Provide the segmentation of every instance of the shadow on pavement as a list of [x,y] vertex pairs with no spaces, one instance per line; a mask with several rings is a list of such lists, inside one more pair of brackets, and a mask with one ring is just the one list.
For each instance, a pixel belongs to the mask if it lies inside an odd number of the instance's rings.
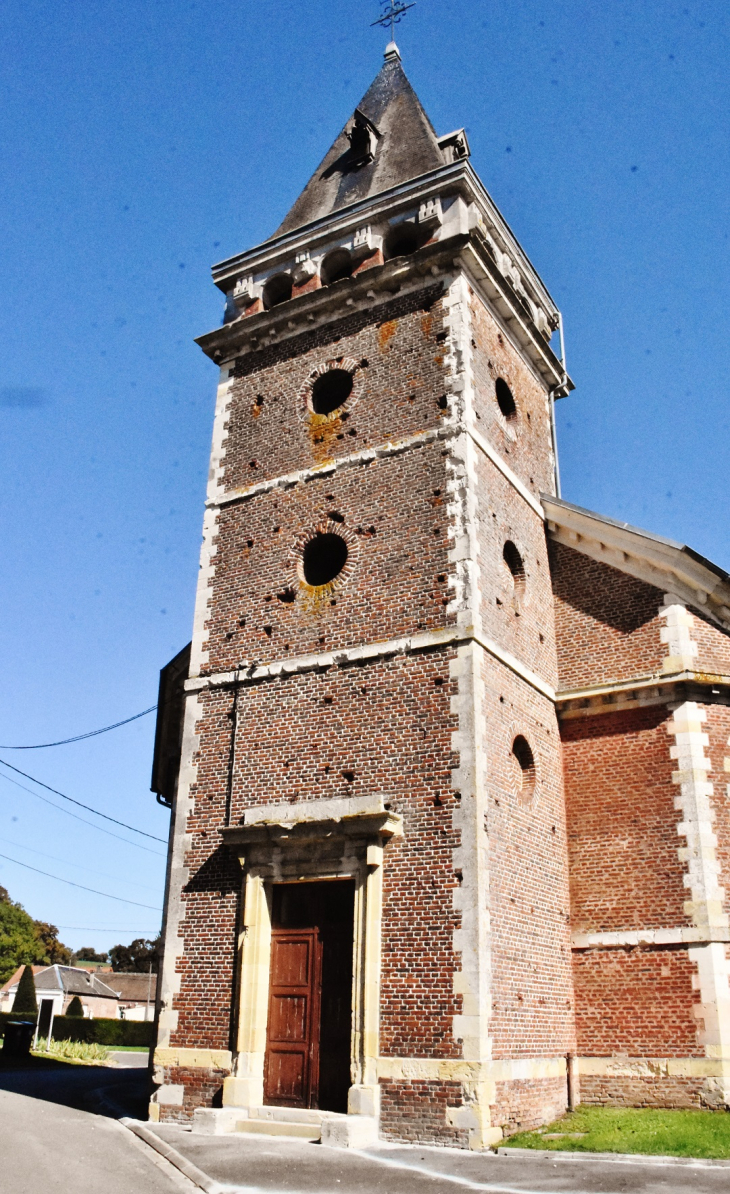
[[123,1069],[102,1065],[76,1065],[50,1059],[31,1057],[22,1063],[0,1064],[0,1089],[32,1098],[75,1108],[111,1118],[126,1116],[147,1119],[148,1091],[148,1074],[146,1068]]

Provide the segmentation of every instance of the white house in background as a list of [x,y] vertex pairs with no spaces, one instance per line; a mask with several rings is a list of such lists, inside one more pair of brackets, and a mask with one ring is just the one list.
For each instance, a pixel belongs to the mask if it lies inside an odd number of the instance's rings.
[[[157,974],[119,972],[91,970],[80,967],[55,965],[33,967],[35,989],[39,1010],[42,999],[53,1002],[53,1016],[64,1014],[74,996],[78,995],[81,1000],[85,1016],[92,1018],[119,1018],[142,1021],[153,1020],[157,985]],[[15,973],[0,989],[0,1012],[10,1012],[24,967],[19,967]]]

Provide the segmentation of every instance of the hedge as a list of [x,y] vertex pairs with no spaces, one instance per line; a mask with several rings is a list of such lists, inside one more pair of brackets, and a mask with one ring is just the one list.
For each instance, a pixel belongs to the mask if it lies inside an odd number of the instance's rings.
[[111,1046],[139,1046],[147,1049],[154,1044],[154,1022],[149,1022],[106,1018],[82,1019],[65,1015],[54,1017],[52,1035],[54,1039],[85,1042]]
[[[64,1016],[55,1016],[53,1023],[52,1035],[54,1039],[86,1042],[112,1046],[137,1046],[141,1048],[151,1047],[154,1043],[154,1022],[147,1022],[106,1018],[86,1019]],[[33,1019],[6,1013],[0,1013],[0,1035],[4,1034],[5,1023],[9,1020],[20,1019]]]

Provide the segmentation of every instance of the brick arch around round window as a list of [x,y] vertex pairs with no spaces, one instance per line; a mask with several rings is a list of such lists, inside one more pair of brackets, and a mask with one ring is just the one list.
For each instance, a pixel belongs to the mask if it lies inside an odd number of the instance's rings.
[[333,422],[353,409],[359,397],[359,388],[357,382],[357,375],[363,367],[363,363],[352,358],[343,356],[322,362],[310,373],[299,391],[298,402],[300,418],[314,425]]
[[[290,554],[290,568],[289,583],[304,596],[309,596],[320,601],[334,601],[341,590],[346,586],[354,571],[360,546],[357,536],[346,526],[342,515],[333,510],[318,523],[308,528],[297,537]],[[317,576],[311,574],[322,568],[327,579],[317,584]],[[326,576],[328,553],[331,557],[331,576]]]

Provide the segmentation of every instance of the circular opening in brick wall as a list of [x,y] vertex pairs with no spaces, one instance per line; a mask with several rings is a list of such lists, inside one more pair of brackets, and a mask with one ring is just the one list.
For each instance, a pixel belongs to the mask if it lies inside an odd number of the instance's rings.
[[311,393],[311,408],[316,415],[328,415],[340,407],[351,394],[353,387],[353,374],[347,370],[338,368],[333,368],[319,375],[313,383]]
[[391,228],[385,238],[383,246],[384,258],[388,260],[397,257],[411,254],[417,251],[424,242],[424,237],[422,232],[416,225],[409,221],[405,221]]
[[325,256],[321,266],[320,275],[323,285],[328,285],[351,276],[353,272],[353,261],[351,253],[346,248],[339,248],[332,251]]
[[512,745],[512,754],[516,760],[519,768],[518,774],[519,794],[522,800],[526,802],[530,800],[534,794],[536,783],[536,770],[533,752],[526,738],[522,735],[516,735]]
[[291,275],[286,273],[282,273],[273,276],[268,280],[263,289],[263,304],[265,309],[268,310],[277,305],[289,300],[292,296],[292,292],[293,284]]
[[496,379],[495,388],[495,392],[498,405],[501,412],[505,419],[509,421],[515,420],[517,416],[517,409],[514,397],[510,388],[504,379],[500,377]]
[[326,585],[336,578],[344,568],[348,558],[348,547],[345,539],[334,533],[324,532],[317,534],[305,544],[302,555],[302,574],[306,583],[313,587]]

